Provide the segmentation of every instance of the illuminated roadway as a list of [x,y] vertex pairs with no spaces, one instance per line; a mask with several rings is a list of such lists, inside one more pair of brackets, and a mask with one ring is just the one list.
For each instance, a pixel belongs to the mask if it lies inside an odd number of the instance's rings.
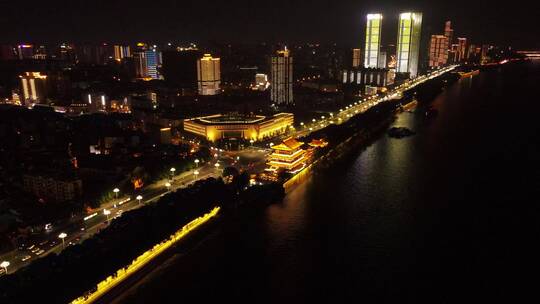
[[[143,190],[132,197],[120,197],[104,204],[98,209],[92,211],[92,213],[78,216],[67,224],[58,227],[54,227],[51,231],[42,233],[33,244],[27,243],[28,246],[34,245],[35,246],[32,250],[26,249],[16,249],[6,254],[2,255],[1,260],[5,260],[10,262],[8,272],[12,273],[27,265],[38,258],[43,257],[53,252],[59,253],[66,247],[80,242],[92,236],[108,225],[109,221],[127,211],[138,208],[144,205],[155,201],[168,192],[187,187],[197,180],[201,180],[211,177],[219,176],[223,168],[232,164],[235,160],[225,157],[219,153],[215,159],[194,169],[175,176],[173,181],[170,181],[171,187],[167,189],[166,184],[170,180],[162,180],[148,186]],[[64,240],[64,246],[58,236],[62,232],[67,234]],[[137,194],[143,197],[140,202],[136,198]],[[220,163],[220,168],[215,167],[216,160]],[[38,255],[39,251],[35,249],[44,250]],[[22,261],[26,257],[30,257],[29,259]]]
[[312,132],[322,129],[332,124],[341,124],[356,115],[360,114],[381,103],[393,99],[400,99],[405,91],[409,90],[429,80],[456,69],[457,65],[446,67],[408,81],[394,88],[384,96],[375,95],[365,98],[360,101],[352,103],[344,108],[339,110],[338,114],[331,113],[327,116],[323,116],[319,119],[313,119],[307,123],[301,122],[298,130],[290,135],[296,138],[307,136]]

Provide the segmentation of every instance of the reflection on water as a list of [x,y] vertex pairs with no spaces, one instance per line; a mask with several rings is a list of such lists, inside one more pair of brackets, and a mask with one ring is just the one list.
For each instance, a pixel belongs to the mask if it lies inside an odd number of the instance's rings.
[[[540,82],[539,67],[509,66],[500,71],[485,72],[476,77],[460,81],[432,102],[440,115],[427,121],[422,112],[400,114],[394,124],[414,130],[418,134],[401,140],[383,136],[348,161],[337,165],[330,170],[309,180],[287,195],[284,202],[244,217],[228,221],[220,233],[192,253],[145,282],[128,302],[142,302],[150,298],[159,302],[169,302],[166,293],[180,288],[182,298],[211,299],[279,303],[316,301],[332,303],[356,301],[397,303],[424,300],[434,303],[497,299],[514,296],[517,284],[520,291],[532,283],[523,282],[523,274],[532,272],[529,253],[521,239],[527,235],[536,240],[538,231],[525,226],[538,223],[538,213],[528,212],[532,197],[536,204],[540,188],[538,167],[540,152],[534,144],[540,142],[536,118],[540,105],[531,93]],[[524,253],[516,260],[516,251]]]

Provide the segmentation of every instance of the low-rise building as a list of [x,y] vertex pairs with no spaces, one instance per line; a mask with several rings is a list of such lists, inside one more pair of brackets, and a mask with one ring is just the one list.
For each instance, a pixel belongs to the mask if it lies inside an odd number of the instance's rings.
[[306,165],[307,159],[306,155],[306,151],[302,148],[303,142],[300,142],[295,139],[291,137],[286,139],[280,144],[272,146],[273,152],[269,157],[268,162],[268,166],[267,171],[273,172],[277,172],[281,169],[293,174],[298,172],[302,170]]
[[343,70],[343,74],[342,78],[343,84],[370,85],[381,87],[393,84],[393,74],[389,72],[389,69],[383,68],[355,68],[348,70]]
[[188,119],[184,120],[184,130],[188,132],[196,134],[203,137],[212,142],[222,139],[234,138],[239,139],[252,140],[256,141],[282,134],[294,123],[294,115],[291,113],[279,113],[272,116],[228,114],[224,115],[220,114],[202,117]]
[[73,177],[57,177],[42,175],[25,174],[23,177],[23,185],[25,190],[32,193],[40,198],[49,199],[58,202],[70,201],[79,197],[82,195],[82,183],[81,179]]

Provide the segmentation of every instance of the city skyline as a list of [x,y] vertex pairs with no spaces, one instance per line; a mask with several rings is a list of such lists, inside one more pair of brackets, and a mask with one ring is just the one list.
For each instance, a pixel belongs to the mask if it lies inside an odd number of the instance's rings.
[[[400,11],[426,11],[423,22],[427,34],[439,31],[440,23],[451,19],[455,25],[455,30],[465,36],[482,43],[505,44],[521,48],[536,48],[540,42],[533,38],[538,35],[538,30],[533,24],[534,11],[510,7],[502,10],[489,6],[461,1],[450,1],[434,4],[427,1],[412,1],[404,3],[393,1],[365,2],[361,4],[348,1],[335,5],[318,0],[309,7],[289,3],[286,13],[269,4],[244,1],[229,3],[209,2],[203,6],[192,1],[180,3],[158,0],[154,4],[156,18],[140,18],[145,12],[145,6],[131,5],[126,1],[117,1],[113,4],[101,3],[86,5],[78,1],[57,1],[53,3],[5,3],[0,5],[4,15],[0,22],[1,43],[30,42],[92,41],[131,42],[144,40],[167,41],[210,41],[255,42],[260,41],[293,43],[304,42],[334,42],[357,46],[364,32],[362,27],[367,13],[377,11],[385,15],[385,22],[391,23],[397,20]],[[513,17],[520,17],[520,25],[515,24]],[[396,30],[388,27],[382,30],[392,33]],[[49,16],[44,23],[43,15]],[[103,21],[95,23],[96,17]],[[383,43],[389,43],[383,38]]]
[[[531,161],[540,164],[540,152],[533,141],[540,132],[534,116],[537,111],[536,84],[540,82],[540,49],[534,11],[524,6],[503,8],[487,2],[367,0],[293,2],[281,0],[262,2],[239,0],[235,2],[159,0],[143,3],[124,0],[56,0],[0,4],[0,119],[0,303],[177,303],[171,291],[180,291],[181,301],[300,303],[309,302],[336,303],[357,301],[458,303],[465,298],[490,300],[523,293],[522,284],[514,291],[512,287],[531,263],[523,257],[521,248],[505,245],[524,232],[509,216],[521,223],[529,219],[519,214],[537,191]],[[516,267],[515,260],[524,260],[526,267]]]

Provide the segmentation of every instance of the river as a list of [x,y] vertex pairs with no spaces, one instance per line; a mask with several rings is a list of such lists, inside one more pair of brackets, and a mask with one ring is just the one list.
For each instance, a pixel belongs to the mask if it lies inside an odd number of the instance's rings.
[[530,276],[537,276],[538,253],[535,248],[540,235],[538,206],[540,190],[540,133],[539,114],[540,64],[513,64],[456,82],[431,103],[440,114],[428,120],[420,112],[399,114],[394,125],[413,129],[418,134],[402,139],[394,139],[384,135],[327,171],[310,179],[290,192],[283,202],[241,217],[227,218],[221,227],[195,248],[184,254],[180,252],[117,299],[116,303],[175,303],[193,301],[272,303],[408,302],[455,303],[496,300],[515,301],[535,289],[536,283]]

